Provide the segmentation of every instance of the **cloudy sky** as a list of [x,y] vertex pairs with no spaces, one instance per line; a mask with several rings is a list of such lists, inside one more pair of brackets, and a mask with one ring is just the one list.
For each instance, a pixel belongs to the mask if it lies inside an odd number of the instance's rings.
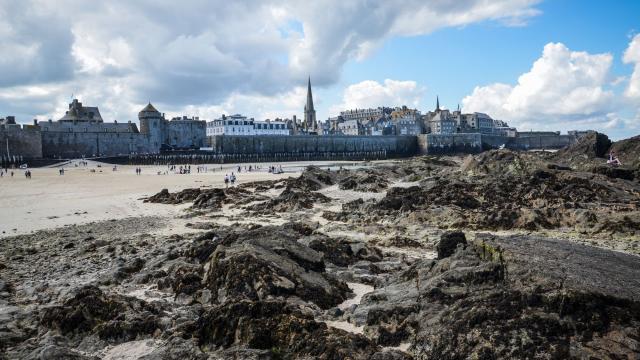
[[598,129],[616,138],[640,134],[640,1],[526,0],[317,0],[308,2],[281,0],[183,0],[178,2],[158,0],[0,0],[0,115],[17,115],[19,122],[61,117],[73,95],[88,105],[97,105],[106,120],[135,121],[139,110],[149,101],[169,116],[185,114],[213,119],[224,113],[240,113],[257,118],[302,116],[307,76],[311,75],[319,120],[346,108],[407,105],[426,111],[433,108],[437,94],[445,107],[488,113],[522,129]]

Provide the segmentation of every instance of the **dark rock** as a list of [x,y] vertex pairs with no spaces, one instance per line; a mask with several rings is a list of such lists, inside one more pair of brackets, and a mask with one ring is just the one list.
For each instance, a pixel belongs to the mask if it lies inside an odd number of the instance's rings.
[[92,286],[86,286],[77,290],[75,294],[61,305],[53,306],[43,310],[40,320],[40,325],[56,330],[65,335],[73,334],[94,333],[105,339],[116,339],[122,341],[134,340],[139,334],[151,334],[160,326],[156,318],[161,310],[139,299],[125,297],[118,295],[105,295],[99,288]]
[[604,134],[596,132],[591,132],[581,137],[573,144],[557,152],[556,157],[563,159],[572,159],[578,156],[586,156],[589,158],[601,158],[605,157],[612,143],[608,137]]
[[314,250],[301,244],[296,240],[299,235],[274,227],[263,227],[258,229],[231,235],[224,239],[212,255],[207,265],[208,269],[204,281],[217,302],[224,302],[230,299],[264,300],[269,298],[295,295],[304,300],[313,302],[322,308],[330,308],[345,300],[350,291],[346,285],[325,273],[322,255]]
[[327,186],[335,184],[336,173],[321,169],[316,166],[308,166],[299,177],[288,181],[287,188],[292,189],[309,192],[319,190]]
[[591,172],[598,174],[604,175],[610,178],[617,178],[627,180],[634,180],[635,176],[635,170],[621,167],[616,167],[608,165],[601,165],[592,167]]
[[356,335],[327,327],[324,323],[318,323],[310,316],[302,313],[283,302],[275,301],[240,301],[221,305],[208,310],[201,319],[198,326],[199,330],[198,336],[201,346],[205,347],[240,348],[244,347],[261,350],[270,350],[275,358],[354,359],[368,359],[378,349],[373,343],[362,335]]
[[295,211],[314,208],[313,207],[315,203],[329,203],[331,199],[320,193],[306,190],[301,190],[292,186],[288,186],[282,193],[275,198],[246,208],[251,211],[255,211],[262,212],[266,211],[271,212],[282,212]]
[[464,233],[459,231],[455,231],[453,232],[448,232],[442,235],[439,242],[437,246],[437,255],[438,259],[443,259],[448,257],[452,255],[456,250],[459,244],[466,246],[467,243],[466,238]]
[[372,170],[361,170],[348,175],[341,173],[342,177],[339,181],[339,188],[343,190],[351,190],[363,192],[382,192],[388,188],[389,182],[385,177]]
[[121,280],[130,276],[130,275],[142,270],[146,262],[140,258],[136,257],[119,267],[116,271],[114,275],[115,279]]

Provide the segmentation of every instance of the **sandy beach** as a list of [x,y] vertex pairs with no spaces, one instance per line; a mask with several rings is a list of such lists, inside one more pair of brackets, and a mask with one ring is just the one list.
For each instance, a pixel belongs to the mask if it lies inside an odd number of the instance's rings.
[[[237,165],[227,164],[221,165],[217,164],[201,165],[207,166],[208,172],[197,173],[196,166],[191,167],[191,174],[177,174],[170,172],[164,176],[167,166],[142,166],[142,175],[136,175],[134,166],[118,166],[117,171],[113,171],[113,165],[89,161],[87,166],[75,166],[76,160],[64,166],[65,175],[58,174],[60,167],[38,168],[32,169],[32,179],[26,179],[23,170],[15,169],[13,177],[5,175],[0,181],[0,237],[29,233],[37,230],[48,229],[71,224],[83,224],[88,222],[112,219],[120,219],[133,216],[153,216],[173,217],[182,211],[182,207],[168,207],[161,204],[144,203],[139,199],[153,195],[165,187],[171,192],[191,187],[224,187],[224,175],[233,171],[237,177],[237,184],[262,180],[272,180],[298,175],[308,163],[293,162],[282,165],[283,174],[272,174],[268,172],[268,164],[260,164],[261,170],[246,172],[243,167],[241,174],[237,172]],[[319,166],[329,166],[352,165],[352,162],[311,162]]]

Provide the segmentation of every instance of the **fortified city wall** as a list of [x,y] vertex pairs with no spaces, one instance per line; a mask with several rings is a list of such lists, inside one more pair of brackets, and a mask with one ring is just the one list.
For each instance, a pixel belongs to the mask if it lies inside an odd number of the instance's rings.
[[460,153],[477,153],[482,151],[482,145],[481,134],[477,133],[467,133],[463,134],[427,134],[417,135],[418,153],[421,154],[437,154]]
[[19,156],[25,159],[41,158],[43,157],[42,148],[42,140],[39,128],[27,125],[22,126],[18,125],[11,125],[7,126],[0,126],[0,157],[15,156]]
[[42,132],[42,155],[46,158],[67,158],[90,157],[94,156],[98,154],[109,156],[122,155],[129,154],[133,152],[141,153],[148,152],[151,148],[149,144],[149,137],[144,134],[139,133],[97,132]]
[[524,133],[526,136],[508,137],[493,135],[482,135],[482,143],[485,148],[496,148],[504,144],[506,148],[517,150],[544,149],[559,149],[567,146],[575,142],[577,138],[571,135],[544,134],[531,136]]
[[417,138],[413,136],[312,136],[304,135],[282,136],[273,135],[257,136],[230,136],[219,135],[208,137],[209,145],[216,154],[264,154],[287,153],[337,153],[360,152],[386,151],[387,156],[411,156],[417,152]]
[[507,148],[517,150],[546,149],[559,149],[567,146],[575,142],[577,138],[571,135],[548,134],[519,136],[513,137],[475,133],[460,133],[456,134],[429,134],[417,135],[418,153],[424,154],[477,153],[485,149],[498,148],[504,145]]

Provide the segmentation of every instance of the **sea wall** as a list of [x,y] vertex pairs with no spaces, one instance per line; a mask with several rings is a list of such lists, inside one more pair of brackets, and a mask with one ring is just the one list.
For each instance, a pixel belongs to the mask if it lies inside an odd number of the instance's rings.
[[209,145],[214,153],[220,154],[292,154],[313,153],[322,154],[333,153],[337,154],[359,152],[373,152],[384,151],[387,157],[398,157],[414,155],[417,151],[417,138],[413,136],[314,136],[304,135],[282,136],[275,135],[253,136],[231,136],[220,135],[208,137]]
[[467,133],[463,134],[427,134],[417,135],[418,153],[423,154],[439,154],[462,153],[477,153],[482,151],[482,147],[481,134],[477,133]]
[[6,126],[0,126],[0,157],[7,159],[7,156],[14,157],[20,157],[24,159],[42,158],[42,147],[41,134],[38,128],[30,126],[10,125]]
[[503,145],[507,148],[517,150],[546,149],[559,149],[567,146],[575,142],[577,138],[571,135],[559,135],[555,134],[551,135],[535,135],[527,134],[524,136],[508,137],[493,135],[486,135],[482,134],[482,143],[484,148],[496,148]]
[[42,155],[46,158],[71,158],[101,156],[106,156],[127,155],[131,153],[148,153],[150,148],[149,139],[145,134],[135,133],[106,133],[89,132],[85,133],[73,132],[66,133],[62,132],[42,132]]

